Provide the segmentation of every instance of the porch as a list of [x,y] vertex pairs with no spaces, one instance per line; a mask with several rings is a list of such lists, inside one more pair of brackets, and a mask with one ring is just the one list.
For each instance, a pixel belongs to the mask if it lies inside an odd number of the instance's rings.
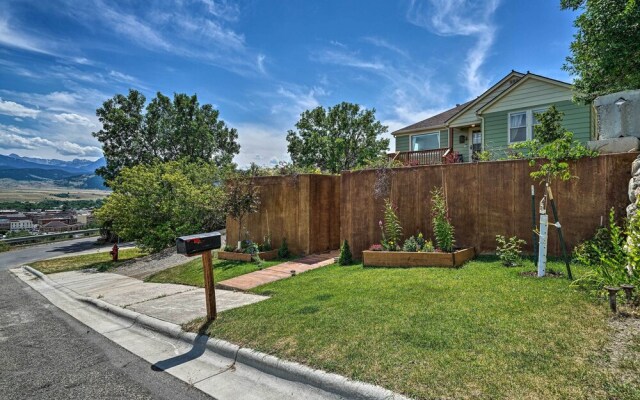
[[390,160],[398,161],[407,166],[430,165],[445,164],[462,162],[462,158],[460,154],[456,152],[451,148],[438,148],[434,149],[388,153],[388,156]]

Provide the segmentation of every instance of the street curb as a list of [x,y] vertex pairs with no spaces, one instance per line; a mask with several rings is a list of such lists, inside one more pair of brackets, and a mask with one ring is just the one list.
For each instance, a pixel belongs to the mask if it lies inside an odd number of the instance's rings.
[[[274,376],[287,380],[302,383],[345,398],[363,400],[409,400],[409,398],[378,386],[358,381],[354,381],[340,375],[319,370],[297,363],[280,359],[274,356],[259,352],[255,350],[241,347],[226,341],[210,337],[205,345],[208,349],[222,356]],[[54,289],[61,291],[79,301],[115,315],[154,331],[192,345],[199,335],[189,332],[184,332],[179,325],[164,321],[130,310],[116,306],[98,299],[83,296],[53,281],[45,275],[29,266],[23,266],[23,269],[36,276]]]

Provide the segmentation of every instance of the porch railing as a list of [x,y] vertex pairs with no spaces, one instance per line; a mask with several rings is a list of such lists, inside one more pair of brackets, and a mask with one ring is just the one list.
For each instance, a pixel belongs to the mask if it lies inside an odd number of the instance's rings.
[[450,148],[439,148],[437,149],[415,151],[390,153],[388,158],[401,162],[405,165],[432,165],[445,163],[445,156],[450,152]]

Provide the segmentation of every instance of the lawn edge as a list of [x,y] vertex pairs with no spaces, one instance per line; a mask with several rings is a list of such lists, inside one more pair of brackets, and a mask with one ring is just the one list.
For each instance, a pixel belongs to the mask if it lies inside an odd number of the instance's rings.
[[[286,360],[248,348],[241,347],[237,345],[217,338],[209,337],[206,346],[209,350],[240,363],[277,377],[291,381],[302,383],[345,398],[362,399],[386,399],[409,400],[409,398],[386,389],[369,383],[351,380],[344,376],[312,368],[302,364]],[[201,335],[183,331],[180,326],[110,304],[101,300],[83,296],[55,282],[44,274],[27,265],[22,268],[54,289],[60,291],[77,300],[118,316],[169,337],[191,344]]]

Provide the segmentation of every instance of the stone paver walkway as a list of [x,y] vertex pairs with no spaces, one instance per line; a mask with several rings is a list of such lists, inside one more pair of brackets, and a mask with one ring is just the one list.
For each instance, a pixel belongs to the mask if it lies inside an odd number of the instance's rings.
[[[125,308],[169,322],[177,324],[184,324],[196,318],[206,315],[205,297],[204,289],[186,285],[172,284],[149,283],[133,278],[112,273],[102,273],[90,270],[71,271],[47,275],[51,280],[81,295],[100,299],[108,303]],[[259,302],[269,297],[227,290],[216,289],[216,303],[218,312]]]
[[291,270],[298,274],[332,264],[334,263],[334,258],[338,256],[338,250],[325,253],[310,255],[303,258],[287,262],[268,268],[243,275],[219,282],[216,286],[222,289],[245,291],[256,287],[268,283],[291,277]]

